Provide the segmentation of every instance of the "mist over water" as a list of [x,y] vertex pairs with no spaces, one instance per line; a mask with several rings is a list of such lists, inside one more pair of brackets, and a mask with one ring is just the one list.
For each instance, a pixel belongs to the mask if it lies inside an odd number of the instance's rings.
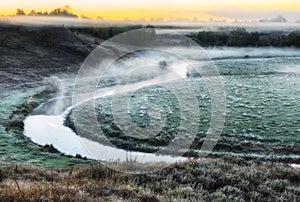
[[[266,142],[267,148],[269,145],[268,141],[275,141],[268,134],[269,127],[268,123],[269,117],[275,122],[284,117],[276,119],[276,113],[272,116],[273,111],[269,111],[269,105],[275,105],[279,100],[273,100],[272,96],[279,92],[285,94],[281,91],[282,85],[289,86],[296,85],[297,77],[292,75],[300,73],[300,68],[299,63],[300,53],[299,49],[291,48],[235,48],[223,47],[221,48],[205,48],[206,55],[212,58],[219,70],[221,75],[225,75],[224,80],[227,86],[228,100],[228,114],[229,126],[225,127],[226,135],[220,144],[232,136],[246,142],[251,140],[251,144],[256,144],[256,142]],[[208,58],[201,55],[198,50],[190,49],[168,47],[167,50],[178,52],[182,52],[184,56],[190,59],[191,64],[185,63],[176,56],[161,52],[151,50],[134,52],[123,57],[111,64],[103,76],[104,81],[100,81],[96,93],[83,95],[82,104],[91,100],[103,97],[132,92],[144,87],[159,84],[163,82],[174,82],[185,79],[197,81],[187,77],[187,72],[190,65],[202,65],[204,69]],[[99,150],[94,152],[108,152],[125,157],[127,152],[124,150],[102,145],[87,139],[82,139],[71,130],[63,125],[65,117],[71,105],[70,98],[59,99],[50,101],[39,107],[53,111],[50,113],[40,111],[39,116],[32,115],[27,118],[25,122],[25,134],[38,144],[52,144],[62,152],[72,155],[80,154],[86,157],[103,160],[104,157],[96,157],[92,155],[79,144],[63,145],[63,137],[72,136],[76,142],[84,141],[84,145],[91,145]],[[264,125],[258,127],[265,128],[257,131],[254,127],[246,125],[243,130],[238,127],[244,119],[250,121],[254,117],[260,120],[264,116]],[[134,155],[140,156],[143,161],[153,160],[154,156],[142,155],[145,153],[135,153]],[[55,134],[47,132],[45,136],[41,136],[39,126],[47,127],[46,131],[55,131]],[[247,156],[243,151],[235,151],[234,155]],[[173,163],[174,158],[168,157],[162,157],[162,159]],[[283,137],[279,129],[276,137],[279,141]],[[286,106],[290,106],[288,99],[281,98]],[[54,111],[58,109],[64,109],[62,113],[58,114]],[[262,154],[258,155],[254,152],[248,156],[264,156]],[[285,154],[278,154],[278,158],[285,158]],[[86,75],[94,75],[96,80],[97,74],[90,73]],[[205,99],[206,95],[199,95],[200,98]],[[281,75],[276,73],[283,73],[288,75]],[[114,88],[118,85],[117,92]],[[61,136],[57,135],[61,133],[65,134]],[[241,91],[247,93],[242,95]],[[245,55],[250,56],[245,59]],[[265,73],[260,76],[260,72]],[[92,79],[87,76],[87,80]],[[265,155],[270,155],[267,151]],[[58,115],[56,116],[46,116],[49,115]],[[56,128],[56,131],[50,128]],[[292,158],[298,158],[296,155]],[[258,104],[260,101],[262,105]]]
[[[103,87],[99,86],[97,91],[93,94],[84,94],[81,102],[71,106],[71,97],[63,97],[64,91],[61,87],[59,91],[58,97],[47,102],[38,107],[25,121],[24,134],[30,138],[36,143],[43,145],[51,144],[60,151],[66,154],[73,155],[79,154],[85,157],[102,160],[110,160],[114,161],[119,160],[127,160],[128,153],[124,150],[102,145],[87,139],[81,137],[77,135],[69,128],[63,125],[66,117],[72,109],[92,100],[117,94],[122,94],[135,91],[141,88],[153,85],[160,84],[186,78],[188,64],[182,61],[176,56],[160,51],[147,50],[131,53],[122,57],[110,66],[106,72],[104,77],[116,82],[110,87]],[[131,152],[130,155],[140,162],[155,161],[161,161],[174,162],[178,160],[182,160],[185,158],[180,158],[168,156],[158,156],[155,154],[148,154],[136,152]],[[58,85],[61,81],[55,78],[46,80],[46,89],[51,90]],[[107,154],[107,151],[111,156],[107,155],[103,156],[95,156],[95,154]],[[90,148],[86,149],[87,144]],[[89,153],[92,148],[93,152]],[[118,86],[116,91],[115,86]]]
[[[117,83],[131,83],[143,81],[144,82],[150,79],[159,78],[171,73],[177,74],[178,78],[186,78],[186,71],[188,64],[178,57],[178,56],[170,54],[166,52],[157,50],[148,50],[142,51],[134,52],[122,57],[122,58],[111,65],[105,73],[105,77],[114,78],[118,79]],[[159,81],[163,83],[163,80]]]

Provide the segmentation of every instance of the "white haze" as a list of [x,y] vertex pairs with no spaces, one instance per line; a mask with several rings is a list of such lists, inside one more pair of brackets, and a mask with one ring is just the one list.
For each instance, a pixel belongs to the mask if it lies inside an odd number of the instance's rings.
[[0,17],[0,23],[5,24],[21,25],[40,26],[73,26],[80,27],[101,26],[106,27],[104,26],[133,25],[143,25],[166,26],[173,26],[178,28],[172,30],[182,33],[188,33],[198,31],[206,30],[215,31],[220,29],[224,31],[224,28],[234,28],[243,27],[250,31],[288,31],[299,30],[300,23],[294,22],[279,23],[275,22],[228,22],[206,21],[187,21],[165,20],[158,21],[134,20],[109,20],[97,19],[75,18],[71,17],[39,16],[9,16],[7,17]]

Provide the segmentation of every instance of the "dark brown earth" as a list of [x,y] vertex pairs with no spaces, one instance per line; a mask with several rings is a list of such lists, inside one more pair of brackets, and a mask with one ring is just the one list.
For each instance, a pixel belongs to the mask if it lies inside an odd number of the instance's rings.
[[73,33],[69,29],[62,27],[30,27],[6,25],[0,25],[0,88],[8,87],[10,84],[35,85],[31,82],[40,82],[43,78],[54,74],[72,72],[76,72],[80,65],[84,60],[86,56],[90,53],[96,45],[90,43],[82,37],[80,37]]

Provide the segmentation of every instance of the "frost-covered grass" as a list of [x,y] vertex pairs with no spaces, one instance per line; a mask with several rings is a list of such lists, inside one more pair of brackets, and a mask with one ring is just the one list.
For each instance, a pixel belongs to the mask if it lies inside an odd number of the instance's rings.
[[[47,169],[39,167],[15,166],[2,167],[0,174],[0,198],[5,201],[56,201],[60,200],[69,201],[175,201],[268,201],[277,201],[281,200],[292,201],[296,201],[300,196],[300,189],[299,185],[300,177],[300,170],[292,168],[290,166],[278,163],[255,161],[247,161],[241,158],[224,157],[219,159],[203,159],[197,162],[193,160],[183,163],[179,163],[153,173],[140,175],[133,175],[120,173],[109,169],[99,164],[71,167],[63,169]],[[142,167],[146,165],[138,165]]]
[[48,167],[64,167],[69,165],[86,163],[86,161],[65,156],[64,156],[57,152],[51,153],[51,147],[46,147],[44,148],[33,143],[23,135],[23,119],[29,114],[33,108],[37,106],[51,95],[47,95],[43,94],[44,87],[29,88],[25,90],[20,88],[19,86],[11,86],[11,88],[2,89],[0,92],[1,97],[0,106],[1,113],[0,114],[0,166],[15,164],[28,165],[42,165]]
[[[298,114],[300,113],[299,92],[300,77],[298,73],[297,62],[293,59],[284,66],[281,59],[264,59],[236,61],[222,61],[219,65],[226,92],[226,120],[222,134],[214,150],[216,156],[233,153],[242,156],[271,158],[288,161],[299,162],[300,149],[299,128],[300,120]],[[97,115],[99,125],[110,141],[120,148],[150,152],[163,147],[172,139],[179,130],[186,131],[180,124],[180,119],[184,119],[180,107],[185,104],[186,100],[179,100],[166,89],[156,86],[152,86],[138,90],[131,95],[129,103],[118,103],[121,104],[128,104],[128,110],[112,111],[111,104],[111,97],[102,98],[87,104],[96,105],[95,111]],[[201,78],[189,78],[185,81],[193,88],[190,96],[197,99],[200,115],[200,119],[190,124],[200,124],[189,154],[196,157],[206,136],[210,121],[211,105],[211,97]],[[117,111],[121,117],[128,113],[132,123],[142,128],[149,126],[152,120],[164,121],[165,126],[157,136],[149,139],[138,140],[130,137],[130,133],[123,132],[114,122],[114,115]],[[89,112],[88,107],[84,105],[74,109],[78,112],[73,114],[74,121],[83,131],[93,127],[89,123]],[[171,86],[179,92],[183,91],[183,84],[174,81]],[[292,73],[282,73],[288,67],[294,69]],[[160,109],[152,109],[152,105],[160,106]],[[231,73],[232,69],[237,73]],[[146,135],[141,132],[141,136]]]

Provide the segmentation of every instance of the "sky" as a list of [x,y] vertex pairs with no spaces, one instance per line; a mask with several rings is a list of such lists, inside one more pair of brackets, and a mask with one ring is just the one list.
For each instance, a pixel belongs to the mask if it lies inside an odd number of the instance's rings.
[[102,18],[110,20],[119,20],[126,19],[133,20],[144,19],[148,20],[153,19],[184,19],[182,18],[189,19],[208,20],[211,18],[218,20],[255,20],[269,18],[273,18],[279,15],[286,17],[290,21],[300,20],[300,0],[152,0],[150,1],[134,0],[58,0],[1,0],[0,5],[0,15],[15,15],[17,8],[23,9],[27,13],[32,10],[41,11],[50,11],[56,8],[68,5],[72,8],[73,12],[79,16],[83,15],[92,18],[102,17]]

